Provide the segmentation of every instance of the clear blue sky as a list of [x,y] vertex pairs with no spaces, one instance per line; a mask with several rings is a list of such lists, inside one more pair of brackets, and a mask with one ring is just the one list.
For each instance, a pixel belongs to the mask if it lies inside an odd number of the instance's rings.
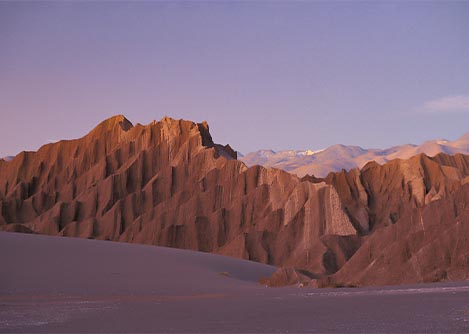
[[317,149],[338,143],[359,145],[365,147],[385,147],[409,142],[416,143],[435,138],[454,139],[469,131],[469,2],[259,2],[227,2],[212,2],[0,2],[0,156],[15,154],[22,150],[32,150],[51,140],[80,137],[102,120],[114,114],[124,114],[134,123],[148,123],[165,115],[197,121],[208,120],[215,141],[229,144],[244,153],[262,148],[283,149]]

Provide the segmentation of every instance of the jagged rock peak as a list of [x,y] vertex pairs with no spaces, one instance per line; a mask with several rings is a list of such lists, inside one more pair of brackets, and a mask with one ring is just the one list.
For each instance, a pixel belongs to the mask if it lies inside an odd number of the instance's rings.
[[103,121],[96,126],[92,131],[92,132],[97,131],[108,131],[113,129],[117,126],[119,126],[123,131],[127,131],[131,129],[134,125],[123,115],[119,114],[111,117]]
[[206,121],[199,123],[182,119],[175,119],[165,115],[160,121],[154,120],[147,124],[143,125],[138,122],[135,126],[123,115],[115,115],[101,122],[85,136],[90,140],[94,140],[105,137],[107,141],[115,144],[121,142],[122,140],[129,141],[135,140],[136,138],[153,131],[160,133],[160,138],[166,140],[171,140],[178,137],[185,137],[200,136],[202,146],[209,147],[216,146],[209,132],[209,127]]
[[209,128],[208,124],[205,120],[201,123],[196,123],[192,121],[181,119],[176,120],[168,116],[165,116],[159,121],[154,120],[150,125],[154,126],[158,126],[162,129],[163,137],[172,137],[182,135],[188,135],[196,133],[201,136],[201,142],[203,146],[207,147],[211,147],[216,146],[209,132]]

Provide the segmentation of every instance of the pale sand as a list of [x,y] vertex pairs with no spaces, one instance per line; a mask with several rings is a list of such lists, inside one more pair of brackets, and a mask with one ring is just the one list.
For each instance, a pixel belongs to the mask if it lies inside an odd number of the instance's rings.
[[158,247],[89,240],[8,233],[0,233],[0,332],[183,332],[216,333],[239,332],[274,333],[322,332],[469,332],[469,282],[379,288],[333,289],[268,288],[256,283],[260,277],[271,275],[274,267],[237,259],[196,252]]

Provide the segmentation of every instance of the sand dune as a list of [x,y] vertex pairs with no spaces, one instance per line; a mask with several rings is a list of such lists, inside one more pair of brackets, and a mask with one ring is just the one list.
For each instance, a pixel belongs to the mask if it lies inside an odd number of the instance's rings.
[[[19,292],[40,296],[54,291],[58,294],[80,294],[87,295],[104,294],[153,294],[158,296],[187,295],[195,295],[207,293],[222,293],[234,287],[257,284],[259,278],[271,275],[276,268],[264,264],[206,253],[162,247],[139,245],[72,238],[65,238],[0,232],[0,248],[2,255],[2,280],[1,289],[3,295],[13,295]],[[14,272],[16,276],[8,275]]]

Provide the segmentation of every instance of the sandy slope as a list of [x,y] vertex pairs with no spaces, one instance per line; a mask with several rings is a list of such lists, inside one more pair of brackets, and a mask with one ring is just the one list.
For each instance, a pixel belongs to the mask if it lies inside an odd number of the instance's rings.
[[2,294],[13,294],[24,293],[38,295],[47,294],[53,291],[59,294],[105,295],[124,294],[154,294],[168,296],[185,294],[192,295],[207,293],[221,293],[240,286],[256,285],[260,277],[271,275],[276,268],[264,264],[211,254],[170,248],[88,240],[8,233],[0,233],[0,250],[2,258]]
[[263,332],[465,332],[469,331],[469,283],[423,285],[411,287],[320,290],[290,288],[270,289],[255,283],[260,276],[271,274],[274,268],[266,265],[215,255],[167,248],[88,240],[8,233],[0,233],[0,332]]

